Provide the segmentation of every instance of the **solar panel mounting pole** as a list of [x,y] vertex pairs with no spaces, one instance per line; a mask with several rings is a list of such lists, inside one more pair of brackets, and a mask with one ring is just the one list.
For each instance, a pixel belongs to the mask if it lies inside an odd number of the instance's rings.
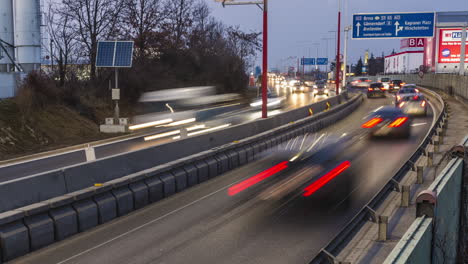
[[119,105],[120,93],[118,83],[118,69],[116,66],[115,71],[115,87],[116,91],[119,91],[119,98],[113,98],[115,102],[115,106],[114,113],[115,122],[119,122],[120,115],[119,110]]

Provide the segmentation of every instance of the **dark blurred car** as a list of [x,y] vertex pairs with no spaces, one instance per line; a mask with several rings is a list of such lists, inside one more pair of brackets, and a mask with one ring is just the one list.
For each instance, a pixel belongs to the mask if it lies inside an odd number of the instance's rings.
[[409,115],[416,115],[425,116],[427,115],[428,103],[426,98],[421,94],[417,93],[415,94],[405,94],[401,99],[399,102],[398,107],[405,113]]
[[376,97],[383,97],[385,98],[386,96],[383,84],[381,83],[371,83],[369,88],[367,90],[367,98]]
[[371,113],[361,127],[365,129],[371,137],[388,137],[409,138],[411,131],[411,120],[409,116],[403,112],[400,108],[396,107],[389,106],[385,106]]
[[260,200],[268,200],[309,199],[310,197],[323,198],[325,203],[335,200],[349,202],[354,188],[354,177],[359,174],[358,165],[353,164],[354,160],[359,158],[359,154],[345,150],[354,146],[356,139],[349,136],[319,135],[306,134],[300,136],[286,144],[281,146],[272,153],[265,153],[266,157],[261,160],[262,171],[228,189],[228,195],[233,196],[245,191],[256,192]]
[[324,81],[316,81],[315,85],[313,85],[313,95],[314,97],[318,95],[324,95],[329,96],[329,89],[327,87],[327,83]]
[[392,80],[390,83],[389,87],[389,91],[392,92],[397,91],[402,88],[405,84],[406,83],[401,80]]

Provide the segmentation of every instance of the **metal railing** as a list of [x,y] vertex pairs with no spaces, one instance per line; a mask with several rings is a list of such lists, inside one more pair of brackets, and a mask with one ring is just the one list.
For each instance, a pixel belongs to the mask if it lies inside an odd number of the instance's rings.
[[433,92],[427,91],[437,98],[442,108],[430,131],[426,135],[424,139],[412,155],[401,167],[397,172],[385,185],[359,212],[319,253],[309,262],[310,264],[323,263],[336,263],[337,261],[336,257],[347,245],[365,224],[371,219],[377,223],[376,211],[395,189],[395,186],[398,185],[405,175],[411,170],[416,171],[416,166],[415,165],[417,161],[422,155],[429,156],[430,152],[426,151],[426,147],[430,144],[434,144],[432,137],[439,134],[438,129],[442,128],[447,119],[447,106],[445,102],[440,96]]

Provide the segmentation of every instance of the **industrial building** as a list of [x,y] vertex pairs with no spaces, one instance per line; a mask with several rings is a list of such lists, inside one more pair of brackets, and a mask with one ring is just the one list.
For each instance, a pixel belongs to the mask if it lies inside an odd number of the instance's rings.
[[17,85],[26,74],[32,71],[40,69],[41,55],[41,13],[40,9],[41,5],[40,0],[0,0],[0,94],[0,98],[7,98],[15,95]]

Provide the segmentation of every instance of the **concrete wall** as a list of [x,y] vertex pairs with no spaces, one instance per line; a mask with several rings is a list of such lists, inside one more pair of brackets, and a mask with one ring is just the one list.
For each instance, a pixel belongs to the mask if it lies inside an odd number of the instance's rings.
[[[464,162],[462,158],[457,158],[451,160],[428,189],[437,193],[437,200],[434,212],[434,218],[420,217],[416,219],[400,241],[387,258],[385,263],[456,263],[457,259],[457,250],[460,226],[461,193]],[[468,136],[460,143],[468,147]]]
[[432,225],[433,219],[423,216],[416,219],[405,234],[398,243],[383,264],[397,264],[405,263],[410,264],[431,263],[432,232]]
[[464,167],[462,159],[453,159],[438,176],[437,180],[428,188],[437,193],[437,204],[435,210],[434,227],[432,257],[433,263],[456,263],[458,239],[460,226],[461,190],[462,176]]
[[[299,133],[317,131],[327,125],[334,123],[347,115],[360,104],[362,97],[356,97],[344,104],[340,104],[345,98],[340,96],[305,107],[290,111],[277,116],[262,120],[255,121],[235,126],[214,132],[172,142],[154,147],[126,153],[61,169],[6,182],[0,184],[0,202],[0,212],[10,210],[83,189],[98,183],[106,182],[161,165],[166,170],[210,156],[216,156],[216,152],[221,152],[231,148],[236,148],[246,145],[264,143],[287,132],[289,136]],[[22,191],[13,195],[11,186],[21,186]],[[321,112],[327,108],[327,101],[333,107],[330,111]],[[310,107],[316,115],[308,117]],[[294,120],[295,124],[288,124]]]
[[386,75],[393,79],[400,79],[408,83],[413,83],[425,87],[437,89],[440,89],[448,93],[458,97],[468,103],[468,76],[463,76],[451,74],[435,74],[429,73],[420,78],[417,74],[399,75]]

